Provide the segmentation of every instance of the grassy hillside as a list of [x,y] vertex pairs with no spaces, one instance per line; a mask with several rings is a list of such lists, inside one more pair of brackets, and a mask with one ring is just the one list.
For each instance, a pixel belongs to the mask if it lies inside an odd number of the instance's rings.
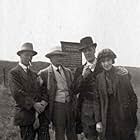
[[[6,85],[8,82],[8,74],[9,70],[16,66],[18,62],[3,61],[0,61],[0,84],[2,84],[4,80],[4,70],[5,72]],[[32,68],[34,71],[38,72],[39,70],[44,68],[48,66],[50,64],[46,62],[36,61],[38,62],[33,62],[32,65],[33,65]]]
[[[0,75],[1,73],[3,68],[6,68],[7,72],[8,71],[12,68],[16,66],[18,62],[6,61],[0,61]],[[39,70],[44,68],[48,66],[49,64],[50,63],[39,61],[35,62],[32,63],[33,66],[32,67],[35,71],[39,71]]]
[[[136,92],[139,97],[140,95],[140,91],[139,93],[140,89],[140,68],[134,67],[126,67],[130,73],[132,77],[132,82]],[[2,84],[4,80],[3,71],[5,68],[5,74],[6,84],[8,84],[8,74],[9,70],[17,65],[17,62],[4,61],[0,61],[0,84]],[[33,62],[33,64],[32,69],[36,71],[37,72],[41,69],[42,69],[48,66],[50,64],[46,62],[37,61],[39,62]]]
[[132,83],[134,88],[137,95],[138,96],[140,97],[140,68],[134,67],[126,67],[130,73],[132,78]]

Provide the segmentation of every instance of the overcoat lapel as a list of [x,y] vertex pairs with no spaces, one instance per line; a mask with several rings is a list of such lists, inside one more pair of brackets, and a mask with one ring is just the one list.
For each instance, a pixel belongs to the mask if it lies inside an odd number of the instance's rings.
[[103,94],[107,96],[107,90],[106,86],[106,82],[105,78],[106,80],[105,76],[105,72],[103,71],[100,76],[100,78],[101,84],[99,88],[101,88],[102,94]]
[[105,74],[104,70],[100,75],[99,80],[100,78],[100,80],[99,84],[100,82],[100,86],[98,87],[100,92],[99,91],[101,103],[102,108],[101,106],[102,109],[101,111],[102,113],[101,112],[102,115],[102,120],[104,125],[103,136],[105,134],[106,128],[107,113],[108,107],[108,97],[106,85]]
[[54,75],[53,67],[50,65],[48,68],[48,72],[47,85],[48,90],[51,90],[52,87],[55,87],[57,83],[56,82],[55,73]]
[[69,72],[65,69],[66,68],[62,66],[63,71],[65,76],[68,88],[72,87],[71,86],[71,81],[72,83],[71,79],[72,80],[71,78],[73,78],[69,76],[71,76]]
[[46,73],[47,71],[47,78],[46,76],[47,82],[47,87],[49,95],[49,107],[50,115],[49,113],[50,119],[51,121],[53,118],[53,114],[54,104],[56,93],[57,88],[57,84],[54,73],[52,66],[53,65],[50,65],[47,70]]
[[119,87],[118,88],[119,78],[115,71],[114,71],[113,84],[112,83],[113,87],[113,91],[115,96],[117,96],[117,90]]
[[28,80],[28,75],[27,74],[19,64],[18,67],[19,71],[21,74],[20,73],[21,79]]

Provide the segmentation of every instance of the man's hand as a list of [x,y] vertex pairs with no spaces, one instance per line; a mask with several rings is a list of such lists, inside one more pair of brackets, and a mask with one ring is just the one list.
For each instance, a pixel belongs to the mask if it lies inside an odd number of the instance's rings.
[[42,106],[40,102],[36,102],[33,107],[34,107],[34,108],[38,113],[42,113],[44,111],[45,107],[43,105]]
[[98,122],[96,125],[96,130],[98,133],[102,133],[103,131],[103,127],[102,122]]
[[46,107],[48,104],[46,101],[43,100],[40,102],[42,106]]
[[34,130],[38,129],[40,125],[39,120],[39,118],[36,118],[34,123],[33,126]]
[[38,81],[40,86],[42,86],[43,82],[42,78],[40,77],[42,76],[38,76],[37,78],[37,82]]
[[83,78],[86,78],[91,72],[91,70],[87,67],[86,66],[83,70],[82,74]]
[[40,126],[40,124],[38,116],[39,115],[37,111],[35,114],[35,121],[33,125],[34,130],[38,129]]
[[40,125],[38,115],[39,115],[37,111],[35,114],[35,123],[34,121],[33,126],[34,130],[38,129]]

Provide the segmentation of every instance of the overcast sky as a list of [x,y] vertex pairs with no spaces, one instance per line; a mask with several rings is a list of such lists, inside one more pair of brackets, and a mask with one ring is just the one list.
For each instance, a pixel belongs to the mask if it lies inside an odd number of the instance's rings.
[[19,59],[16,53],[24,42],[29,41],[34,44],[34,48],[39,54],[32,59],[36,61],[43,60],[41,61],[46,61],[46,58],[44,56],[50,49],[57,45],[60,45],[60,41],[64,41],[79,42],[80,38],[84,37],[88,35],[93,36],[98,45],[97,48],[97,52],[103,48],[110,48],[115,51],[118,57],[116,63],[119,65],[139,66],[140,62],[139,60],[140,56],[140,0],[0,0],[0,44],[1,52],[0,59],[5,60],[9,60],[14,61]]

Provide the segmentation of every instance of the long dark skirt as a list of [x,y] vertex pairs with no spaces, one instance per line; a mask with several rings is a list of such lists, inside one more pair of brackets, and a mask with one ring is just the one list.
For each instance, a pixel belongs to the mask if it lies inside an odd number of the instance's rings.
[[130,122],[126,120],[122,120],[120,116],[121,116],[119,108],[120,108],[119,105],[120,107],[119,103],[114,95],[110,95],[109,97],[108,110],[107,117],[106,134],[106,139],[109,140],[136,140],[134,133],[134,130],[129,129],[130,125],[129,124]]

